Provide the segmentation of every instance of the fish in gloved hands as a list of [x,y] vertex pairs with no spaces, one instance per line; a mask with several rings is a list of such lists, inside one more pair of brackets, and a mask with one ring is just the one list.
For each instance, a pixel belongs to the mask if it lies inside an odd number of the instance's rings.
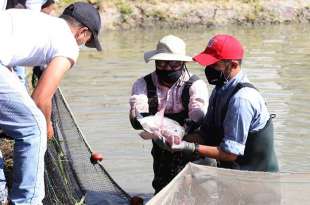
[[157,143],[160,147],[165,149],[171,151],[170,146],[172,144],[179,144],[185,134],[185,131],[183,127],[177,122],[169,118],[160,116],[160,114],[139,118],[137,119],[141,125],[144,131],[139,134],[142,138],[146,140],[149,139],[153,139],[155,143]]

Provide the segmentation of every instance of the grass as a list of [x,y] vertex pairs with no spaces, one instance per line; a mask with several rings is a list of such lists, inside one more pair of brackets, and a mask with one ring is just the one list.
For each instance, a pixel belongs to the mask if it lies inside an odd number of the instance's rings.
[[133,10],[131,6],[127,1],[123,0],[118,0],[114,1],[114,2],[116,6],[119,10],[122,15],[128,16],[132,14],[133,12]]

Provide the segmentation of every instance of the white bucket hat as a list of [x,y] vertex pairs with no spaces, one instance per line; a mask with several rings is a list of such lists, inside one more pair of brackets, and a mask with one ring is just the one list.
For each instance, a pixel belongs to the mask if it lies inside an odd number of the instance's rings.
[[186,45],[183,40],[173,35],[167,35],[162,38],[157,44],[156,50],[149,51],[144,53],[144,59],[147,63],[151,60],[165,60],[170,61],[168,60],[177,61],[192,61],[192,57],[186,55]]

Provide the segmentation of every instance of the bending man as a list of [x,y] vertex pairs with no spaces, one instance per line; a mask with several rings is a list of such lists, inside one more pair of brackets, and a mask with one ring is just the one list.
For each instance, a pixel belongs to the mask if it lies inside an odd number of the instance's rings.
[[[98,39],[98,35],[101,25],[100,16],[96,9],[89,4],[85,3],[74,3],[66,8],[60,18],[49,16],[45,14],[24,9],[12,9],[4,11],[0,13],[0,24],[2,28],[0,36],[0,128],[15,139],[14,150],[14,165],[12,190],[9,195],[9,199],[12,204],[41,204],[44,197],[44,155],[46,148],[46,139],[53,136],[53,128],[51,122],[51,100],[53,95],[65,73],[75,64],[79,53],[79,45],[85,44],[90,47],[94,47],[101,51],[101,49]],[[13,73],[11,68],[15,66],[25,66],[44,65],[48,65],[44,71],[32,95],[32,100],[25,88],[19,81],[16,75]],[[5,178],[3,172],[3,167],[0,168],[0,191],[5,191]]]

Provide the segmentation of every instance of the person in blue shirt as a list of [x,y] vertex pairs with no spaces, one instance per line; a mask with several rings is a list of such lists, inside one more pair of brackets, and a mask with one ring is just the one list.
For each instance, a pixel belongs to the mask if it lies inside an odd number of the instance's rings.
[[255,171],[267,171],[274,172],[278,171],[278,164],[274,149],[273,129],[272,118],[267,109],[265,101],[258,91],[249,81],[246,75],[241,69],[241,64],[244,52],[243,47],[237,39],[229,35],[216,35],[210,40],[206,49],[193,59],[205,67],[205,74],[209,83],[215,85],[210,97],[208,110],[200,129],[200,135],[204,141],[204,145],[185,142],[184,141],[177,145],[172,145],[172,149],[176,151],[194,152],[201,156],[216,159],[218,167]]

